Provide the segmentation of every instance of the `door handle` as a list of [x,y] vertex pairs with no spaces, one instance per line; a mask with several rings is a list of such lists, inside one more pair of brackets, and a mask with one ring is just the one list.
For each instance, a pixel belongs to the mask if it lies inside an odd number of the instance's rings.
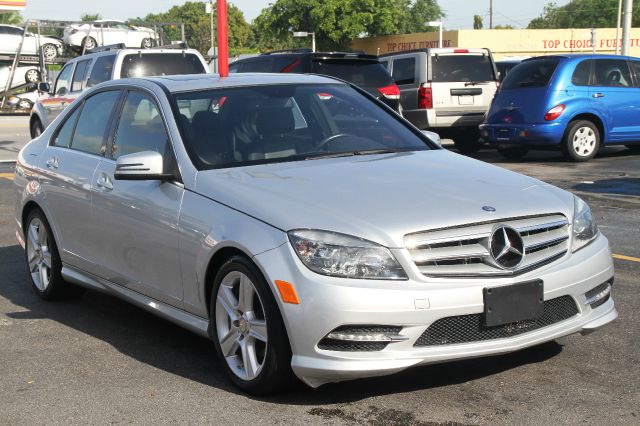
[[59,161],[57,157],[50,157],[46,162],[47,167],[50,168],[57,169],[59,166]]
[[596,98],[601,98],[605,96],[603,93],[595,93],[591,95],[593,96],[591,97]]
[[104,173],[102,173],[98,179],[97,182],[97,186],[105,190],[113,190],[113,184],[110,178]]

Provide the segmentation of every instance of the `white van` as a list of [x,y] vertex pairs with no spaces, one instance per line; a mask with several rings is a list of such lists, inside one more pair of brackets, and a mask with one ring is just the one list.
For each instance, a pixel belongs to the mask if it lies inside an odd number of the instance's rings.
[[445,138],[452,138],[460,151],[465,153],[477,151],[479,134],[478,127],[493,98],[498,86],[498,74],[490,50],[485,48],[466,49],[460,48],[433,48],[382,55],[380,60],[388,69],[401,92],[401,103],[404,117],[421,129],[431,129]]

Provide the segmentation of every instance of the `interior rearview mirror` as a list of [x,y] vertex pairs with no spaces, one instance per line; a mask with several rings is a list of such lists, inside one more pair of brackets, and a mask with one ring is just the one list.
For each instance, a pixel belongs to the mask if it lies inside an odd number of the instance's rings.
[[164,173],[164,161],[163,157],[160,153],[153,151],[145,151],[121,156],[117,159],[114,177],[117,180],[168,180],[174,178],[173,174],[168,173]]
[[438,146],[442,146],[441,138],[439,134],[426,130],[422,130],[422,133],[432,141],[436,143]]

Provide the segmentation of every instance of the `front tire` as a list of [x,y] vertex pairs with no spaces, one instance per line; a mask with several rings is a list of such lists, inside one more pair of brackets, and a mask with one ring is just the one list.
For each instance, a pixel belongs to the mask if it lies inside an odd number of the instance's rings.
[[155,41],[151,38],[144,38],[141,43],[141,47],[144,49],[146,49],[154,47],[155,43]]
[[569,124],[562,143],[562,150],[565,157],[569,160],[576,162],[583,162],[592,159],[597,153],[600,147],[600,132],[595,124],[590,121],[584,120],[577,120]]
[[216,275],[213,285],[211,301],[211,334],[217,354],[229,378],[238,387],[251,395],[266,395],[282,391],[292,383],[294,377],[291,368],[291,351],[284,324],[272,292],[259,270],[247,259],[241,256],[234,256],[225,262]]
[[17,105],[19,109],[26,110],[31,110],[33,106],[33,104],[30,100],[26,99],[20,99]]
[[31,138],[35,138],[39,137],[42,133],[44,129],[42,124],[40,120],[36,118],[31,125],[30,129],[31,131]]
[[513,147],[501,147],[497,148],[498,153],[504,158],[510,160],[521,160],[525,157],[528,152],[528,148],[520,146],[515,146]]
[[80,49],[81,52],[84,47],[85,52],[95,48],[97,44],[96,40],[92,37],[85,37],[82,41],[82,42]]
[[52,44],[46,44],[42,46],[42,50],[43,54],[45,60],[51,60],[55,59],[58,55],[58,51],[56,46]]
[[36,83],[40,81],[40,73],[38,70],[34,69],[29,69],[25,74],[25,81],[29,83]]
[[39,208],[30,212],[25,223],[25,254],[32,286],[37,295],[44,300],[52,300],[59,299],[72,294],[78,288],[64,281],[61,274],[62,265],[54,236],[43,212]]

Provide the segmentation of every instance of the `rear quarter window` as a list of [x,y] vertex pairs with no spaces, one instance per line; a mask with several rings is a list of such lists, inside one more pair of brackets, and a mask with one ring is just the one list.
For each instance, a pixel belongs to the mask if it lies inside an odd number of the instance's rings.
[[542,87],[546,87],[549,82],[559,63],[559,58],[542,58],[523,62],[512,69],[505,78],[501,86],[501,90],[519,89],[523,88]]
[[393,72],[392,76],[396,84],[400,85],[411,84],[415,83],[415,76],[416,60],[412,57],[407,58],[399,59],[393,61]]
[[178,53],[159,53],[129,54],[123,57],[122,65],[120,74],[120,78],[151,76],[178,75],[183,74],[204,74],[206,71],[200,59],[197,55],[188,53],[176,52]]

